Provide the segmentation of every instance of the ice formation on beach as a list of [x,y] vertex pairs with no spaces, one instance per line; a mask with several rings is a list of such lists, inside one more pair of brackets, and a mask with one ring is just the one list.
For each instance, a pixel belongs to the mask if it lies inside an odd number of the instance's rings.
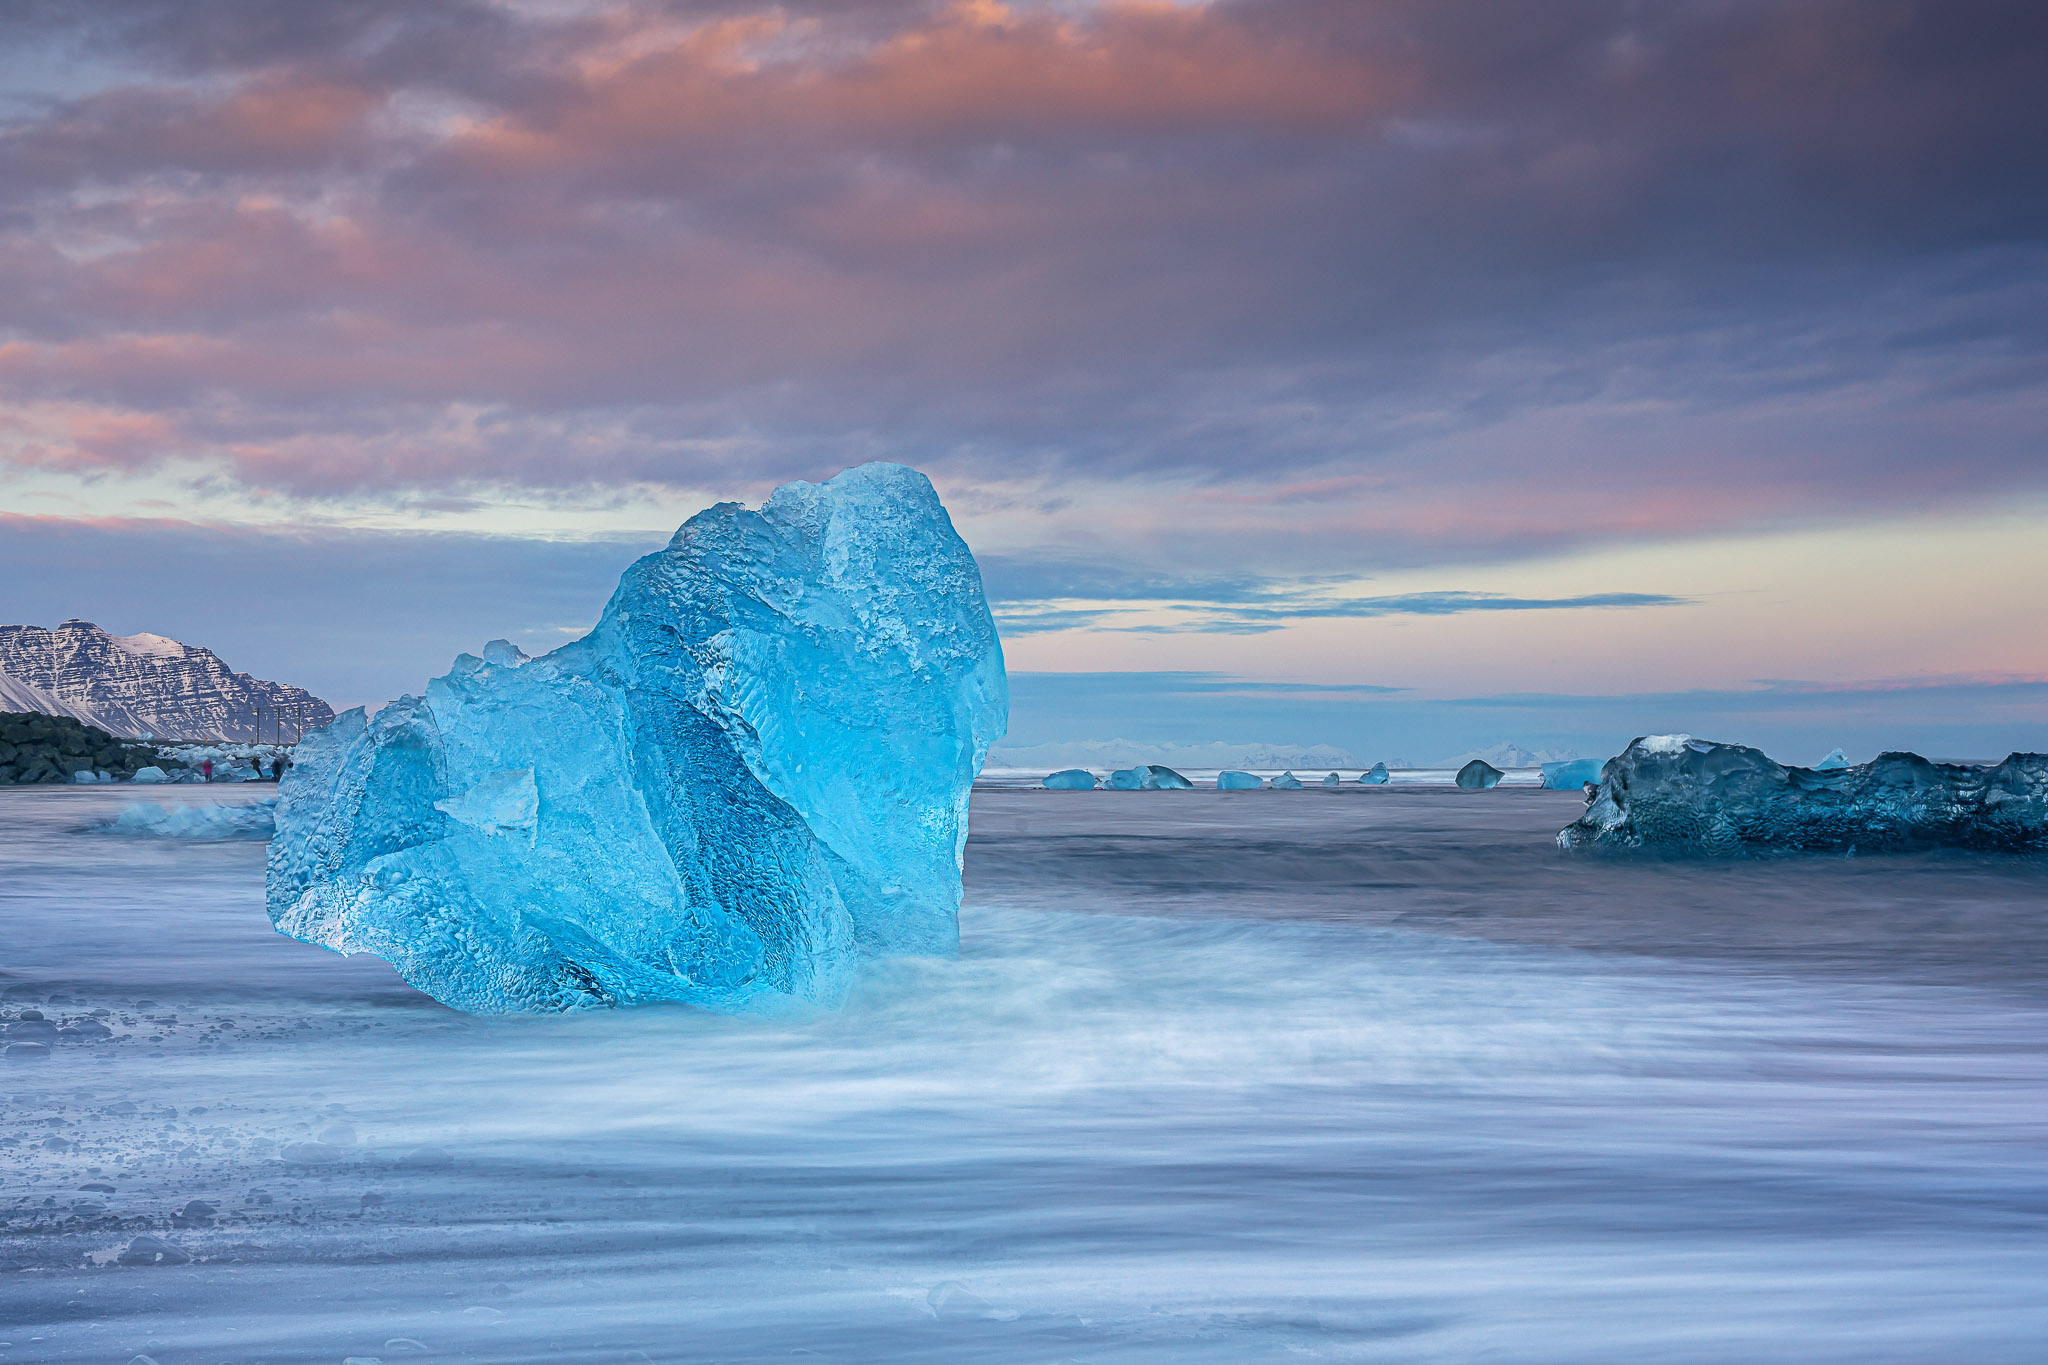
[[1216,784],[1218,790],[1253,790],[1263,788],[1265,784],[1263,780],[1252,774],[1237,770],[1225,770],[1219,773]]
[[1469,789],[1491,789],[1497,786],[1505,774],[1480,758],[1471,760],[1458,770],[1454,781],[1458,787]]
[[1322,779],[1321,785],[1326,788],[1335,788],[1341,786],[1341,776],[1333,770]]
[[1787,767],[1752,748],[1673,735],[1639,738],[1606,766],[1603,780],[1585,815],[1558,834],[1560,847],[1650,848],[1717,856],[1778,852],[1853,852],[1945,847],[2013,851],[2048,851],[2048,755],[2014,753],[1997,766],[1983,767],[1935,763],[1911,753],[1884,753],[1871,763],[1830,770]]
[[1362,774],[1359,780],[1362,785],[1380,785],[1387,784],[1390,779],[1387,767],[1384,762],[1376,762],[1371,768]]
[[133,802],[105,824],[105,833],[134,837],[216,840],[267,840],[273,836],[276,797],[238,804],[191,802],[159,803],[153,800]]
[[1602,760],[1584,758],[1541,764],[1541,784],[1544,788],[1563,790],[1581,790],[1588,783],[1596,783],[1600,780]]
[[1088,770],[1075,768],[1062,770],[1048,775],[1042,783],[1045,788],[1051,790],[1093,790],[1099,784],[1094,774]]
[[1002,657],[975,563],[925,476],[899,465],[869,463],[822,484],[790,483],[755,512],[727,502],[695,515],[665,548],[630,567],[590,635],[531,662],[494,648],[371,717],[356,709],[307,739],[284,780],[269,868],[269,914],[279,931],[347,953],[373,952],[444,1003],[483,1013],[678,1001],[728,1009],[840,998],[863,956],[955,950],[969,787],[1008,714]]
[[1183,790],[1192,788],[1192,782],[1173,769],[1155,764],[1148,764],[1115,771],[1104,785],[1110,790]]
[[1270,780],[1271,787],[1275,789],[1290,790],[1298,790],[1302,789],[1303,784],[1290,770]]

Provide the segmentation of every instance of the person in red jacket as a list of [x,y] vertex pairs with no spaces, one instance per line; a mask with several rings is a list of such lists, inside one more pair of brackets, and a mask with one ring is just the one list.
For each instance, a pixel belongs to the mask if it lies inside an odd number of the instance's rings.
[[201,767],[203,778],[206,782],[211,782],[213,773],[213,761],[209,759],[203,761]]

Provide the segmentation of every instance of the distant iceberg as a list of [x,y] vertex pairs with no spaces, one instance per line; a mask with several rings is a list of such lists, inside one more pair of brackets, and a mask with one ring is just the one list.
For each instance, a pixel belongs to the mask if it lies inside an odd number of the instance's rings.
[[1297,746],[1275,743],[1227,742],[1185,743],[1118,739],[1050,742],[1026,746],[997,746],[988,757],[989,766],[1049,772],[1071,766],[1096,770],[1124,769],[1158,763],[1183,771],[1193,769],[1275,770],[1289,768],[1300,770],[1348,769],[1361,766],[1348,750],[1328,745]]
[[1565,761],[1541,764],[1542,780],[1541,784],[1544,788],[1581,791],[1587,783],[1598,783],[1603,761],[1595,759],[1573,759]]
[[1386,763],[1377,761],[1371,768],[1361,775],[1359,780],[1361,784],[1370,785],[1380,785],[1387,784],[1390,778]]
[[442,1002],[478,1013],[586,1008],[668,1000],[730,1010],[840,999],[863,957],[955,950],[969,786],[1006,721],[1007,691],[1000,647],[974,562],[925,476],[902,466],[871,463],[820,484],[790,483],[756,512],[726,502],[692,517],[665,548],[630,567],[590,636],[529,662],[496,647],[370,717],[358,708],[308,737],[284,779],[269,867],[269,914],[280,931],[346,953],[373,952]]
[[1342,780],[1338,772],[1332,771],[1322,779],[1321,786],[1328,788],[1335,788],[1340,786]]
[[1237,770],[1225,770],[1219,773],[1216,785],[1219,790],[1251,790],[1260,789],[1265,786],[1264,781],[1255,775]]
[[1829,752],[1824,758],[1814,765],[1814,771],[1827,771],[1845,769],[1851,766],[1842,748],[1838,747]]
[[1065,769],[1048,775],[1043,782],[1044,788],[1051,790],[1092,790],[1097,787],[1098,781],[1094,774],[1084,769]]
[[1639,738],[1607,765],[1599,791],[1583,817],[1559,833],[1563,848],[1646,848],[1710,856],[1803,852],[1843,852],[1938,848],[2025,851],[2048,851],[2048,755],[2015,753],[1995,767],[1939,764],[1909,753],[1884,753],[1871,763],[1827,771],[1781,766],[1754,748],[1670,735]]
[[1301,790],[1304,784],[1289,770],[1270,780],[1270,786],[1275,789],[1288,790]]
[[1475,758],[1467,762],[1456,774],[1455,782],[1458,787],[1469,789],[1491,789],[1497,786],[1504,775],[1502,771],[1483,760]]

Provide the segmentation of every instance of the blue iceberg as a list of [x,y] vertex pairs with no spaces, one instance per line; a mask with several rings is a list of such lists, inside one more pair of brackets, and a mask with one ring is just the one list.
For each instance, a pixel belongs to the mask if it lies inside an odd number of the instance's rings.
[[1219,790],[1252,790],[1264,787],[1264,782],[1255,775],[1237,770],[1225,770],[1219,773],[1216,785]]
[[1335,788],[1341,786],[1341,776],[1334,771],[1327,774],[1322,780],[1320,785],[1326,788]]
[[1359,780],[1362,785],[1383,785],[1388,783],[1390,779],[1388,770],[1384,762],[1376,762],[1371,769],[1362,774]]
[[1474,759],[1467,762],[1456,774],[1455,783],[1458,787],[1468,789],[1491,789],[1497,786],[1504,775],[1502,771],[1479,759]]
[[1066,769],[1048,775],[1043,781],[1043,788],[1051,790],[1093,790],[1099,785],[1093,773],[1084,769]]
[[1672,735],[1640,738],[1606,765],[1600,787],[1584,816],[1558,834],[1562,848],[1652,849],[1707,856],[1805,852],[1840,853],[1942,848],[2048,852],[2048,755],[2015,753],[1995,767],[1939,764],[1907,752],[1884,753],[1871,763],[1830,770],[1787,767],[1752,748]]
[[537,660],[496,644],[371,718],[358,708],[308,737],[282,784],[268,869],[268,913],[279,931],[345,953],[372,952],[443,1003],[474,1012],[550,1011],[670,1000],[728,1010],[840,999],[864,957],[955,950],[969,787],[1008,716],[1003,659],[975,563],[925,476],[902,466],[870,463],[821,484],[790,483],[756,512],[725,502],[693,517],[664,549],[629,567],[592,633]]
[[1275,789],[1290,790],[1301,790],[1303,785],[1297,777],[1290,771],[1286,771],[1281,775],[1271,779],[1270,786]]
[[1814,771],[1827,771],[1845,769],[1851,766],[1842,748],[1838,747],[1829,752],[1824,758],[1814,765]]
[[1155,764],[1114,771],[1104,785],[1110,790],[1184,790],[1192,788],[1193,783],[1175,770]]
[[1574,759],[1566,761],[1541,764],[1541,784],[1544,788],[1564,790],[1582,790],[1587,783],[1599,783],[1603,763],[1596,759]]

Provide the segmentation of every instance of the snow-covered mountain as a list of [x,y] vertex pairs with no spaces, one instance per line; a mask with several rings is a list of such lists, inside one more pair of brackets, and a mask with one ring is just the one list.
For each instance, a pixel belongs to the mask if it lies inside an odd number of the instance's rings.
[[1576,750],[1552,749],[1530,750],[1514,742],[1503,741],[1486,748],[1470,752],[1445,760],[1443,767],[1457,768],[1474,759],[1480,759],[1501,770],[1535,768],[1547,763],[1568,761],[1582,757]]
[[51,630],[25,625],[0,626],[0,709],[70,715],[118,735],[201,740],[251,741],[279,737],[280,716],[286,740],[333,719],[331,706],[303,689],[237,673],[210,651],[150,633],[115,637],[91,622],[72,619]]
[[1264,743],[1183,743],[1116,740],[1058,742],[1016,747],[998,746],[990,752],[986,766],[993,768],[1054,769],[1068,767],[1114,769],[1142,763],[1159,763],[1173,768],[1306,769],[1325,770],[1363,767],[1349,751],[1329,745],[1295,746]]

